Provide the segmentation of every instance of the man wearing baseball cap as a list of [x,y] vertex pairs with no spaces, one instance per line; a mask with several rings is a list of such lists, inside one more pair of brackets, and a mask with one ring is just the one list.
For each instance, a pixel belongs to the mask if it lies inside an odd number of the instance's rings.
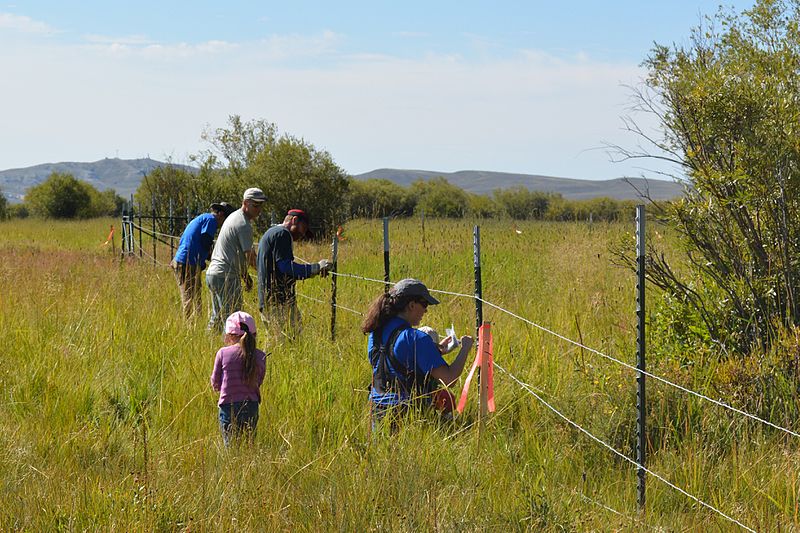
[[183,311],[186,318],[190,319],[199,314],[201,307],[201,281],[200,274],[206,265],[206,260],[210,254],[217,229],[230,214],[234,212],[234,207],[225,202],[211,204],[209,213],[202,214],[193,219],[186,227],[182,235],[174,258],[171,263],[180,292]]
[[301,264],[294,262],[293,245],[294,240],[308,239],[314,236],[310,228],[310,217],[301,209],[291,209],[287,213],[283,223],[272,227],[265,232],[259,241],[257,262],[258,274],[258,301],[262,319],[274,334],[280,333],[290,338],[299,333],[301,329],[301,315],[296,303],[295,282],[299,279],[304,279],[317,275],[325,276],[332,264],[324,258],[317,263]]
[[248,292],[252,287],[252,280],[248,271],[249,266],[255,266],[255,255],[253,251],[253,230],[250,222],[258,217],[267,198],[260,188],[248,188],[243,195],[242,207],[227,217],[220,230],[206,275],[206,281],[211,293],[212,309],[208,329],[222,331],[223,320],[233,312],[243,308],[242,282]]

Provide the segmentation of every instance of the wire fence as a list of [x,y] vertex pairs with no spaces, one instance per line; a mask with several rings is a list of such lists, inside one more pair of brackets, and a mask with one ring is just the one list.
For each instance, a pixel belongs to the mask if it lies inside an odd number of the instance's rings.
[[[484,304],[532,326],[559,339],[599,356],[635,372],[643,374],[660,382],[718,406],[754,420],[795,437],[800,437],[799,433],[732,406],[719,400],[714,399],[657,375],[637,368],[630,364],[592,348],[549,329],[488,300],[473,295],[445,290],[429,289],[430,293],[443,294],[477,300]],[[331,275],[383,284],[387,283],[382,280],[346,273],[340,273],[332,272]],[[392,286],[395,282],[389,282]]]
[[[634,366],[567,337],[477,295],[438,289],[429,289],[431,293],[448,295],[478,301],[517,320],[521,321],[543,332],[639,374],[647,376],[669,386],[707,402],[795,437],[800,437],[800,433],[776,424],[728,404],[688,388],[657,375]],[[755,531],[726,513],[676,485],[638,462],[630,458],[567,417],[552,405],[542,398],[530,384],[526,383],[495,362],[494,366],[561,419],[593,441],[627,462],[652,476],[669,487],[734,524],[748,531]],[[352,273],[332,271],[331,275],[336,277],[381,284],[385,286],[394,285],[392,281],[367,277]],[[356,315],[364,315],[360,311],[335,303],[326,301],[297,292],[298,297],[324,305],[329,305]],[[156,232],[152,232],[134,224],[131,219],[129,228],[130,236],[134,228],[140,231],[140,238],[143,231],[154,239],[160,237],[175,239],[179,237]],[[169,268],[169,265],[159,262],[139,245],[139,253],[145,255],[155,263]],[[296,256],[297,261],[309,264],[306,260]],[[594,502],[612,512],[618,512],[601,504]],[[135,239],[130,237],[130,242],[135,244]],[[133,255],[133,247],[129,252]]]
[[534,397],[546,407],[567,423],[620,458],[641,469],[668,486],[696,502],[746,530],[755,533],[755,530],[747,526],[715,507],[674,484],[655,472],[649,469],[630,458],[570,419],[536,393],[528,384],[522,381],[508,371],[502,366],[495,362],[494,366],[523,388],[527,392]]

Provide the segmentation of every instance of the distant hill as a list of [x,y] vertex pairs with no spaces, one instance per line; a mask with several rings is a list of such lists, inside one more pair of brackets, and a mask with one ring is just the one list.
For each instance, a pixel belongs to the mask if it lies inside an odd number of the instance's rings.
[[504,189],[517,186],[522,186],[535,191],[558,193],[568,199],[586,199],[598,197],[608,197],[620,200],[641,200],[641,192],[646,192],[651,198],[661,200],[676,198],[683,194],[683,185],[672,181],[658,180],[647,180],[640,178],[622,178],[601,181],[574,179],[535,175],[482,171],[460,171],[451,173],[419,170],[385,169],[379,169],[354,176],[357,180],[378,179],[386,179],[406,187],[418,179],[427,180],[443,177],[449,182],[465,190],[479,194],[489,194],[496,189]]
[[[50,163],[24,168],[0,171],[0,191],[13,203],[22,202],[25,192],[31,187],[42,183],[54,172],[71,174],[76,178],[87,182],[99,190],[114,189],[121,197],[127,197],[136,191],[144,175],[159,167],[167,166],[169,164],[148,158],[127,160],[115,158],[106,158],[95,162],[88,163],[72,162]],[[191,170],[195,169],[184,165],[172,165]]]
[[[356,180],[377,179],[387,179],[406,187],[418,179],[429,180],[442,176],[451,183],[471,192],[479,194],[490,194],[496,189],[523,186],[531,190],[558,193],[568,199],[585,199],[599,197],[609,197],[617,199],[641,199],[640,191],[647,191],[653,199],[669,199],[681,196],[683,192],[681,184],[670,181],[636,178],[599,181],[563,178],[546,176],[482,171],[460,171],[451,173],[420,170],[379,169],[353,176]],[[127,160],[115,158],[108,158],[89,163],[69,162],[43,164],[25,168],[0,171],[0,190],[13,203],[21,202],[27,189],[44,181],[52,172],[69,173],[102,191],[112,188],[123,197],[127,197],[137,189],[143,177],[154,169],[169,164],[148,158]],[[192,171],[197,169],[183,165],[175,165]]]

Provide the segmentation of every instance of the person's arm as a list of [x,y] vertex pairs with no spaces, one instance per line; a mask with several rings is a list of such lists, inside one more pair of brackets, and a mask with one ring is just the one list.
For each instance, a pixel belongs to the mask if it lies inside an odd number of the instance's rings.
[[262,384],[265,377],[266,363],[266,354],[260,351],[255,353],[257,353],[259,357],[259,364],[257,369],[257,373],[256,380],[258,387],[260,388]]
[[245,290],[248,291],[252,290],[253,284],[252,278],[249,273],[249,267],[251,266],[256,267],[255,254],[252,250],[246,250],[245,253],[246,261],[243,269],[242,270],[242,278]]
[[251,290],[253,284],[252,279],[249,274],[249,267],[256,267],[256,255],[253,249],[253,243],[252,226],[248,223],[241,227],[237,236],[244,258],[244,264],[242,265],[242,272],[240,273],[244,284],[245,290]]
[[212,251],[214,237],[217,227],[216,219],[211,218],[202,225],[200,233],[200,248],[198,252],[198,257],[197,264],[202,271],[205,267],[205,263]]
[[463,371],[466,361],[467,356],[471,349],[473,344],[473,340],[471,336],[461,336],[461,348],[456,357],[450,365],[445,364],[435,368],[430,371],[430,375],[435,379],[440,380],[448,386],[457,380]]
[[214,367],[210,378],[212,389],[217,392],[219,392],[221,388],[222,382],[222,359],[221,350],[217,352],[215,358]]
[[319,272],[319,268],[314,269],[313,267],[319,267],[318,263],[306,264],[300,264],[288,259],[282,259],[277,262],[277,267],[279,271],[285,275],[291,276],[297,279],[305,279],[311,277]]

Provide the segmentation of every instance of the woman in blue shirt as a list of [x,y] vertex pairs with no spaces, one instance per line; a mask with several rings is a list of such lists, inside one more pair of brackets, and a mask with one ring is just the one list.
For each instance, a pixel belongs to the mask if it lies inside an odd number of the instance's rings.
[[420,324],[429,306],[440,303],[430,293],[425,285],[419,280],[409,278],[400,281],[387,293],[381,295],[372,303],[362,324],[362,333],[369,334],[368,353],[373,375],[370,399],[373,426],[391,410],[403,411],[424,387],[427,380],[440,380],[446,385],[453,383],[462,373],[467,355],[473,344],[472,336],[462,336],[461,349],[452,364],[448,365],[442,356],[443,348],[433,342],[429,335],[413,328]]

